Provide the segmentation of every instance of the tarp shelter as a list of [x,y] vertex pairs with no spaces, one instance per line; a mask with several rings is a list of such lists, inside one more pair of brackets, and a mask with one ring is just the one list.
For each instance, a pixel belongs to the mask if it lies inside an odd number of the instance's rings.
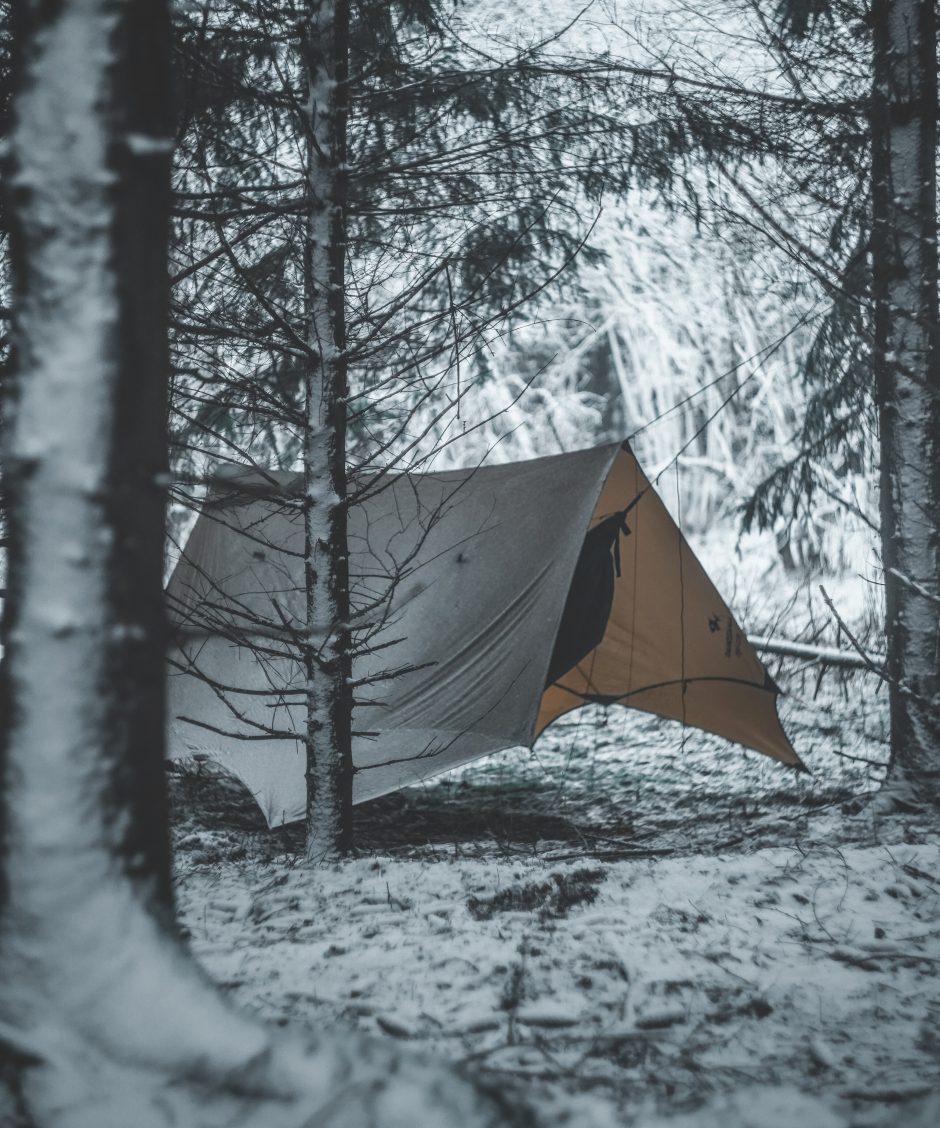
[[[358,637],[369,644],[354,664],[354,680],[364,684],[354,715],[354,801],[376,797],[500,749],[531,744],[554,719],[587,703],[620,704],[697,726],[791,765],[801,765],[777,718],[777,688],[627,446],[609,446],[517,463],[435,473],[376,476],[363,482],[349,513],[350,574]],[[304,817],[303,675],[290,639],[304,627],[301,479],[297,474],[236,473],[204,505],[169,584],[168,595],[177,637],[169,678],[170,756],[179,759],[203,752],[243,780],[272,826]]]

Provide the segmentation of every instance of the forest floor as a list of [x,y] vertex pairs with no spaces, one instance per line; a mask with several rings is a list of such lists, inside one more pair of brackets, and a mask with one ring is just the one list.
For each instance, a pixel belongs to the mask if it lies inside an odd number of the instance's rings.
[[180,913],[197,960],[234,1001],[270,1022],[299,1027],[356,1029],[484,1071],[534,1107],[539,1124],[583,1128],[846,1128],[931,1127],[940,1120],[940,840],[936,822],[923,816],[882,816],[870,798],[884,771],[885,697],[866,675],[845,681],[792,665],[775,673],[789,691],[780,711],[812,774],[804,775],[632,710],[583,711],[552,726],[532,751],[514,750],[356,809],[357,854],[339,866],[308,870],[301,864],[299,828],[268,831],[245,791],[208,765],[172,777]]
[[309,871],[301,863],[299,830],[267,831],[238,785],[213,773],[175,777],[178,901],[196,958],[233,1000],[271,1022],[300,1026],[343,1027],[412,1042],[416,1048],[482,1069],[521,1090],[544,1125],[714,1128],[863,1128],[937,1122],[926,1103],[940,1082],[940,836],[934,823],[921,818],[882,817],[858,795],[867,783],[858,777],[824,785],[739,754],[728,754],[722,772],[704,749],[642,747],[642,731],[662,729],[654,719],[631,715],[632,748],[619,756],[599,738],[617,727],[558,726],[534,753],[511,752],[458,775],[357,808],[358,854],[341,865]]

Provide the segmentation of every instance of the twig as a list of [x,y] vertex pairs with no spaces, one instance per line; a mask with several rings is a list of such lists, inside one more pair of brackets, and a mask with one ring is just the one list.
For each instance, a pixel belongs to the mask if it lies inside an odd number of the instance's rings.
[[928,1095],[933,1090],[933,1084],[926,1082],[915,1082],[913,1083],[874,1087],[869,1089],[853,1088],[846,1090],[842,1095],[848,1099],[858,1101],[868,1101],[882,1103],[902,1103],[917,1097]]
[[888,568],[889,573],[910,589],[924,598],[940,607],[940,596],[934,594],[912,579],[894,568]]
[[831,598],[823,585],[820,585],[820,591],[826,604],[835,618],[839,626],[868,669],[882,680],[890,681],[887,671],[882,667],[877,667],[872,659],[857,640],[838,612]]

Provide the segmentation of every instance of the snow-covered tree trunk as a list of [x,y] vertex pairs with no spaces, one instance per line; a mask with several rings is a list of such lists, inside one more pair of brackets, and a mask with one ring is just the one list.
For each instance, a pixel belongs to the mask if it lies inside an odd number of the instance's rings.
[[882,532],[887,611],[886,627],[890,694],[892,762],[887,794],[896,800],[940,800],[940,352],[938,306],[936,171],[937,120],[936,19],[934,0],[875,0],[872,10],[874,37],[874,83],[872,95],[873,170],[873,221],[872,254],[875,333],[874,359],[880,422]]
[[23,4],[20,10],[20,68],[12,138],[13,255],[17,286],[15,361],[7,392],[3,474],[10,527],[9,578],[4,627],[4,939],[24,928],[23,940],[70,944],[82,958],[81,935],[99,928],[83,904],[110,898],[97,882],[113,870],[120,896],[141,900],[166,929],[172,919],[166,801],[163,777],[162,550],[165,475],[166,353],[165,251],[171,135],[165,98],[167,19],[162,7],[73,0],[59,5]]
[[[14,271],[16,281],[15,360],[6,391],[3,457],[9,536],[0,747],[2,838],[0,893],[0,1028],[33,1065],[23,1083],[24,1099],[40,1124],[49,1118],[47,1099],[70,1101],[40,1069],[78,1047],[139,1059],[150,1054],[188,1069],[206,1044],[188,1017],[190,997],[204,987],[174,935],[163,767],[163,649],[162,578],[167,370],[165,253],[173,124],[168,119],[169,26],[166,6],[155,0],[34,0],[19,5],[17,85],[14,94],[10,179]],[[264,1044],[262,1036],[241,1037],[217,1002],[223,1059],[243,1061]]]
[[[12,143],[13,256],[18,288],[15,362],[7,398],[4,469],[10,527],[10,590],[6,607],[8,771],[20,790],[18,806],[41,801],[54,824],[51,808],[66,794],[72,828],[89,813],[77,795],[91,787],[110,809],[100,830],[156,911],[169,919],[172,913],[166,803],[163,776],[162,555],[166,460],[166,308],[165,253],[172,129],[165,104],[160,39],[167,40],[166,15],[158,4],[129,18],[126,5],[88,2],[53,7],[25,3],[20,12],[21,72]],[[28,829],[7,834],[7,851],[18,851]],[[142,70],[129,85],[129,57],[136,53]],[[108,742],[90,757],[91,734]],[[137,752],[130,765],[122,754],[129,745]]]
[[342,854],[350,845],[352,813],[351,711],[345,442],[347,381],[345,327],[346,130],[348,95],[349,0],[310,0],[303,47],[307,87],[306,117],[307,203],[304,260],[306,362],[304,459],[306,631],[304,654],[307,714],[307,858],[318,862]]

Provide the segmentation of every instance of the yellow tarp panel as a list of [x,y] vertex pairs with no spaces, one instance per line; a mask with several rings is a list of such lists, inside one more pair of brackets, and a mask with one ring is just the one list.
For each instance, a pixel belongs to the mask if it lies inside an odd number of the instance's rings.
[[786,764],[803,766],[777,719],[776,690],[763,665],[630,451],[623,448],[615,459],[595,509],[591,525],[630,507],[625,519],[631,533],[620,541],[621,575],[615,583],[613,608],[602,642],[578,666],[543,693],[535,734],[561,715],[590,701],[599,699],[675,719],[745,745]]

